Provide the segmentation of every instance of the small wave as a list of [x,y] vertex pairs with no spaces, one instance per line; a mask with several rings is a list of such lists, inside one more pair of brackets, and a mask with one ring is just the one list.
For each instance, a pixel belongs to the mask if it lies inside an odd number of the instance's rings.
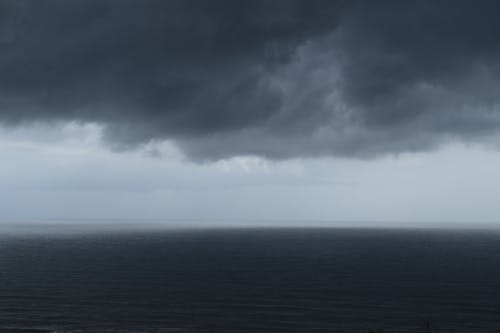
[[53,333],[53,331],[49,329],[31,328],[20,328],[4,327],[0,327],[0,333]]

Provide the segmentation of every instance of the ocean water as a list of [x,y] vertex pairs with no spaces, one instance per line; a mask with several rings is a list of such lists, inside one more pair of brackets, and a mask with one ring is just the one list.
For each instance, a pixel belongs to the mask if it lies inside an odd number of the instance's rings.
[[0,331],[41,330],[64,332],[360,332],[381,328],[386,332],[431,332],[463,332],[500,332],[500,233],[492,231],[330,229],[297,229],[130,230],[116,232],[111,229],[93,232],[39,233],[5,232],[0,237]]

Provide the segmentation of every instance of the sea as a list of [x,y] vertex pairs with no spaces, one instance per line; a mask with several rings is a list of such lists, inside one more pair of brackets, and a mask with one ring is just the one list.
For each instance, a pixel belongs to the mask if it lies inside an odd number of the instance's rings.
[[469,332],[500,332],[500,232],[493,230],[463,230],[412,228],[407,229],[333,228],[173,228],[122,228],[118,226],[103,228],[45,226],[0,228],[0,332],[76,332],[142,332],[147,333],[188,332],[241,333],[302,332]]

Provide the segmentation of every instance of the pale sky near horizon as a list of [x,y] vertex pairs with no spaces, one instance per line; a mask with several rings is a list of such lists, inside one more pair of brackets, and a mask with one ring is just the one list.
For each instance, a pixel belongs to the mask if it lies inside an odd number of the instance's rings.
[[368,160],[337,158],[292,159],[275,161],[253,156],[239,156],[211,162],[196,163],[186,159],[174,145],[164,142],[129,151],[112,151],[100,141],[101,130],[98,125],[69,123],[56,126],[48,125],[27,126],[15,129],[3,128],[0,132],[0,220],[7,221],[30,220],[115,219],[146,220],[192,220],[207,223],[221,221],[231,221],[237,225],[259,221],[270,225],[297,224],[312,225],[331,222],[373,223],[374,227],[385,222],[408,224],[430,224],[463,223],[471,225],[483,223],[497,223],[500,219],[498,200],[500,189],[500,153],[492,148],[476,145],[450,144],[431,152],[407,153]]

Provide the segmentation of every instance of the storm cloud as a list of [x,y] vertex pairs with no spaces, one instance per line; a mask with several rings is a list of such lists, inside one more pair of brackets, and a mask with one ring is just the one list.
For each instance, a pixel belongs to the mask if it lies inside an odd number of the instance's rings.
[[11,127],[26,123],[77,121],[103,124],[106,141],[118,148],[132,147],[153,141],[172,140],[192,159],[215,159],[238,155],[257,155],[273,158],[334,155],[358,157],[431,149],[449,141],[488,142],[500,129],[500,22],[497,18],[500,8],[497,1],[324,1],[320,0],[286,1],[185,1],[121,1],[101,0],[47,1],[3,0],[0,4],[0,122]]

